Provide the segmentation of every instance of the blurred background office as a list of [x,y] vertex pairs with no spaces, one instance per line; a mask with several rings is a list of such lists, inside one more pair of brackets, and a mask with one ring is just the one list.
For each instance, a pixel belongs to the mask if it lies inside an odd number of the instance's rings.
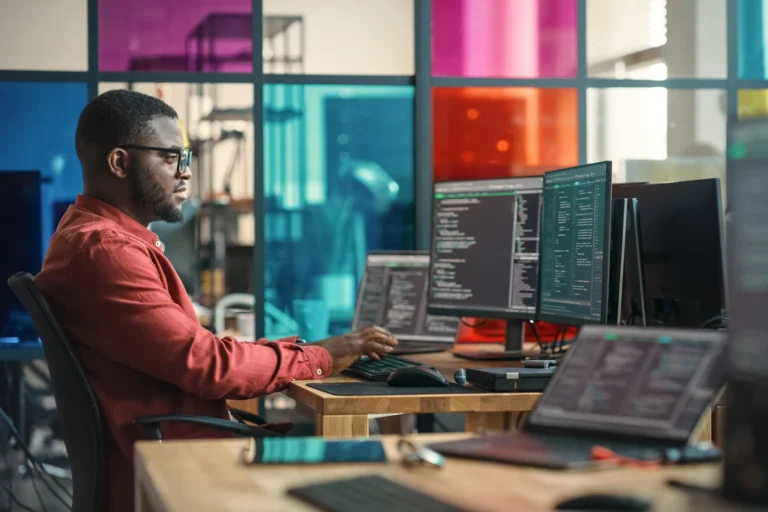
[[[188,145],[194,152],[191,196],[181,225],[154,224],[206,325],[213,330],[234,329],[247,338],[300,335],[312,341],[348,329],[367,251],[428,249],[432,181],[528,175],[605,158],[614,161],[615,181],[669,181],[726,176],[727,119],[768,113],[768,0],[0,0],[0,189],[32,182],[31,196],[1,208],[0,233],[17,233],[0,248],[0,267],[6,275],[21,270],[37,273],[51,232],[83,186],[73,141],[79,111],[97,94],[117,87],[137,90],[165,100],[179,112]],[[0,305],[0,338],[20,329],[13,303]],[[15,214],[19,203],[39,205],[40,216]],[[8,254],[28,254],[22,269]],[[24,414],[42,414],[34,407]]]

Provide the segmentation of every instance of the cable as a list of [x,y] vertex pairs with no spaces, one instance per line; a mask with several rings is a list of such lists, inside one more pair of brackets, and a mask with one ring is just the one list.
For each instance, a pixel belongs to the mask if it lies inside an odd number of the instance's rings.
[[[8,416],[4,410],[0,407],[0,416],[10,428],[11,432],[24,452],[28,460],[31,464],[32,469],[52,479],[57,486],[64,491],[67,496],[72,500],[72,495],[54,476],[47,472],[42,464],[31,452],[13,423],[12,419]],[[46,486],[53,496],[59,500],[67,509],[71,509],[71,504],[66,501],[49,483],[46,479],[41,477],[41,482]],[[31,478],[34,478],[35,474],[33,470]]]
[[534,335],[537,344],[542,354],[546,351],[542,343],[534,322],[533,320],[530,320],[529,323],[531,330]]
[[28,512],[38,512],[33,509],[25,505],[21,502],[13,495],[12,490],[4,485],[0,485],[0,489],[1,487],[9,496],[11,501],[24,510]]
[[461,319],[460,317],[460,322],[464,325],[471,328],[475,328],[479,327],[483,325],[487,322],[487,319],[482,319],[474,324],[470,324],[465,321],[463,317]]

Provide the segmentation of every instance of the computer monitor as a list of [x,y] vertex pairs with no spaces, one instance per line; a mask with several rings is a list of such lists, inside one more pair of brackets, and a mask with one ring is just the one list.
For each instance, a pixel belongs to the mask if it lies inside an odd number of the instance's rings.
[[7,284],[7,279],[19,272],[28,272],[34,275],[40,271],[42,266],[42,246],[41,173],[37,171],[0,171],[0,218],[3,224],[3,238],[8,244],[0,253],[0,338],[17,338],[21,341],[37,340],[38,336],[34,325],[21,304]]
[[538,293],[538,319],[555,323],[570,325],[581,325],[589,323],[607,323],[608,313],[609,272],[612,206],[611,182],[612,176],[611,162],[605,161],[545,173],[543,187],[543,202],[541,226]]
[[520,359],[524,357],[523,346],[525,324],[536,317],[536,290],[539,254],[539,241],[542,177],[526,177],[438,183],[434,185],[432,248],[428,309],[430,313],[457,316],[470,316],[503,319],[507,320],[507,333],[504,353],[494,352],[455,352],[455,356],[476,359]]
[[630,186],[614,189],[614,194],[620,197],[637,199],[638,218],[644,282],[645,304],[649,325],[659,325],[700,328],[709,320],[721,316],[726,310],[723,210],[721,200],[721,187],[719,178]]
[[552,377],[545,392],[532,411],[526,428],[566,427],[573,430],[637,436],[647,438],[686,442],[700,420],[703,411],[713,403],[726,381],[724,361],[727,337],[723,332],[702,330],[588,325],[580,329],[578,339]]
[[424,352],[438,350],[449,350],[455,342],[459,321],[457,317],[433,315],[427,312],[427,299],[429,276],[430,256],[428,252],[389,252],[373,252],[368,254],[364,273],[359,289],[352,327],[358,329],[368,326],[375,325],[388,329],[404,348],[400,353]]

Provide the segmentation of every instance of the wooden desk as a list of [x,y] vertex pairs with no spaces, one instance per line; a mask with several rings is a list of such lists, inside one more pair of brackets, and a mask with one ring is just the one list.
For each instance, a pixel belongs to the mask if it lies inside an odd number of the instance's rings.
[[[688,494],[666,485],[666,479],[672,477],[703,485],[718,485],[720,471],[718,465],[670,468],[661,470],[615,469],[596,472],[560,472],[448,458],[443,469],[427,468],[407,469],[399,464],[395,436],[386,436],[384,440],[391,463],[381,465],[331,465],[312,467],[284,466],[244,466],[239,463],[239,455],[249,442],[242,439],[156,442],[144,441],[136,444],[135,464],[136,486],[136,511],[147,512],[215,512],[264,510],[269,511],[310,511],[314,509],[284,494],[287,488],[310,483],[369,474],[380,474],[473,511],[551,510],[558,501],[574,496],[597,492],[626,493],[652,497],[654,510],[689,511],[729,510],[728,505],[705,493]],[[415,440],[423,443],[465,437],[469,434],[433,434],[416,436]]]
[[[466,431],[475,432],[482,428],[496,430],[511,430],[522,417],[518,413],[530,411],[541,393],[491,393],[439,395],[337,396],[309,387],[310,381],[295,381],[288,387],[287,394],[299,403],[311,409],[315,415],[316,434],[326,437],[364,436],[369,434],[369,415],[418,413],[440,413],[461,412],[466,413]],[[450,352],[407,355],[403,357],[434,366],[447,378],[452,381],[454,372],[459,368],[486,367],[523,366],[520,361],[472,361],[454,357]],[[473,345],[467,346],[457,345],[458,350],[476,350],[481,349],[502,350],[500,345]],[[356,379],[347,377],[331,377],[322,382],[352,382]]]

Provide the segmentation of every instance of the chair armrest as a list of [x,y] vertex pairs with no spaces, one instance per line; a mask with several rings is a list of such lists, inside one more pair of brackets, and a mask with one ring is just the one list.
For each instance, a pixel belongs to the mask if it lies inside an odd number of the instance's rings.
[[202,425],[222,430],[245,437],[252,437],[257,438],[281,436],[282,434],[261,427],[248,425],[223,419],[204,416],[168,414],[166,415],[157,415],[135,418],[132,423],[144,426],[148,437],[155,440],[162,440],[162,433],[160,428],[160,424],[166,422],[182,422]]
[[267,423],[265,419],[258,415],[250,412],[235,408],[230,407],[231,414],[236,417],[242,421],[247,421],[251,423],[259,424],[263,424]]

